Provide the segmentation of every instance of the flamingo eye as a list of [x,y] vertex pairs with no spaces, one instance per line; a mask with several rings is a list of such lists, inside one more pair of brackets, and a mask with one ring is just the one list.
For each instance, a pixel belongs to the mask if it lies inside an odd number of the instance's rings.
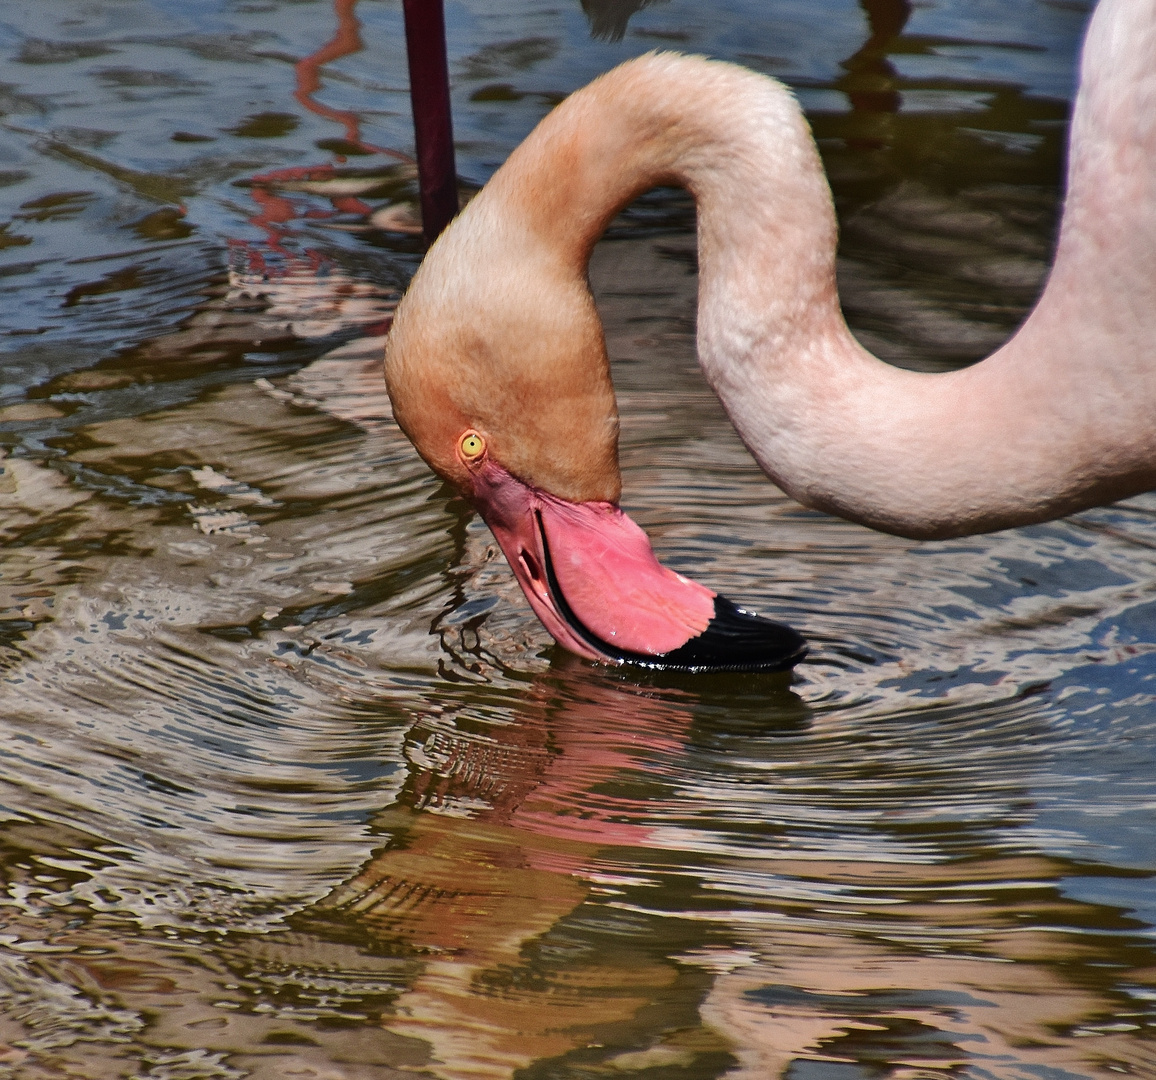
[[461,454],[467,461],[474,462],[481,458],[486,449],[486,444],[484,439],[477,431],[469,430],[462,435],[459,442],[459,449]]

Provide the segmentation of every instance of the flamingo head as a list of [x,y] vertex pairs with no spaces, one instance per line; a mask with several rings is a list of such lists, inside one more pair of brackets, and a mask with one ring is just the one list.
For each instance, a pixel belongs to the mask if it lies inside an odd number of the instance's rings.
[[657,562],[645,533],[619,509],[618,419],[601,324],[581,266],[566,262],[532,236],[510,233],[494,210],[493,188],[500,183],[501,172],[432,246],[400,306],[386,344],[386,381],[397,421],[430,466],[474,504],[495,536],[535,613],[561,646],[593,660],[679,670],[787,670],[804,657],[806,644],[794,630],[746,611]]

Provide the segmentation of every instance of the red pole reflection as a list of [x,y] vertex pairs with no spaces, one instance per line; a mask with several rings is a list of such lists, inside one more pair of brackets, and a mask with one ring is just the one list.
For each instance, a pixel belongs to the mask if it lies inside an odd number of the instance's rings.
[[293,96],[298,103],[311,112],[339,123],[343,126],[346,140],[365,153],[383,153],[409,163],[413,159],[401,152],[367,143],[360,138],[360,118],[356,112],[334,109],[315,100],[313,95],[321,89],[321,68],[329,62],[360,51],[364,48],[360,33],[360,23],[354,12],[357,0],[334,0],[334,8],[337,21],[337,31],[333,39],[313,53],[299,61],[295,67],[297,87]]

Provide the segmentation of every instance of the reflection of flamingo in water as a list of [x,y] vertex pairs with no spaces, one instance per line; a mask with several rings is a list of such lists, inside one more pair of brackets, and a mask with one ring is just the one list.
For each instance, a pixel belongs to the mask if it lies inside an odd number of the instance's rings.
[[353,11],[358,0],[333,0],[338,25],[336,34],[332,40],[296,64],[295,69],[297,84],[294,97],[302,106],[318,115],[341,123],[344,127],[346,141],[361,154],[385,154],[411,164],[413,159],[398,150],[376,146],[361,139],[359,114],[350,110],[337,110],[316,100],[314,96],[321,87],[320,69],[328,63],[364,49],[360,34],[360,24]]
[[1147,490],[1156,482],[1156,368],[1153,364],[1156,224],[1156,1],[1104,0],[1090,24],[1073,121],[1068,197],[1052,274],[1038,305],[1016,335],[989,359],[964,370],[933,375],[891,368],[868,353],[850,333],[840,311],[834,271],[836,219],[813,139],[796,104],[782,86],[736,67],[687,57],[649,56],[622,66],[570,98],[546,118],[436,244],[414,278],[386,346],[386,376],[398,421],[433,468],[471,497],[498,538],[535,611],[558,641],[584,656],[676,666],[717,666],[745,652],[744,666],[788,666],[799,658],[798,639],[753,623],[711,593],[657,567],[644,536],[618,511],[617,415],[600,322],[584,278],[592,246],[620,207],[655,184],[681,182],[698,202],[700,278],[698,336],[700,363],[745,442],[771,478],[802,502],[893,533],[922,538],[954,536],[1040,521]]
[[[361,117],[356,111],[335,109],[315,98],[322,85],[321,74],[324,65],[363,49],[359,23],[354,10],[357,0],[333,0],[338,29],[331,40],[296,63],[294,99],[308,111],[342,125],[343,138],[334,150],[337,163],[290,167],[251,177],[252,197],[261,211],[248,220],[266,233],[268,247],[284,258],[298,259],[282,242],[289,224],[300,217],[319,223],[338,214],[368,218],[376,209],[361,197],[405,182],[416,173],[413,158],[400,151],[366,142],[361,135]],[[342,150],[360,155],[387,155],[403,167],[359,171],[347,176],[336,168],[348,158]],[[397,231],[420,232],[420,224],[409,221],[404,213],[386,213],[381,220]],[[317,195],[328,199],[333,209],[328,211],[292,199],[290,193]],[[309,250],[303,256],[315,274],[320,267],[318,254]],[[253,269],[268,269],[260,252],[252,251]]]
[[[641,692],[625,703],[616,689],[576,668],[577,685],[565,688],[569,702],[556,701],[557,687],[541,682],[523,695],[514,722],[474,734],[470,717],[423,717],[406,738],[411,770],[402,805],[385,811],[375,824],[395,835],[390,847],[322,902],[322,909],[336,908],[382,937],[401,941],[423,961],[395,1014],[382,1018],[388,1029],[430,1042],[439,1065],[434,1074],[447,1080],[501,1080],[535,1061],[559,1055],[595,1040],[598,1028],[626,1021],[676,979],[675,965],[636,952],[629,970],[600,958],[568,964],[556,974],[500,985],[522,966],[521,950],[590,897],[601,848],[645,846],[653,828],[632,823],[647,810],[639,800],[593,791],[642,760],[666,760],[679,750],[679,731],[689,726],[689,712],[652,702]],[[617,716],[624,705],[632,711],[632,731],[625,739]],[[493,977],[500,981],[493,996],[483,989]]]
[[837,84],[848,96],[851,107],[850,132],[846,140],[849,146],[861,149],[874,149],[885,145],[887,140],[881,136],[881,119],[898,112],[900,103],[899,94],[895,87],[896,73],[887,56],[887,49],[901,33],[911,13],[910,0],[860,0],[869,22],[870,36],[860,49],[841,64],[847,73]]
[[[336,149],[336,162],[279,169],[251,177],[251,196],[259,211],[248,220],[265,234],[260,243],[230,238],[230,297],[259,297],[268,305],[261,318],[266,323],[282,319],[296,337],[317,338],[361,323],[363,335],[381,334],[388,326],[394,300],[383,298],[375,285],[353,279],[328,255],[312,247],[299,248],[286,242],[296,221],[328,225],[336,215],[369,219],[376,209],[362,197],[400,190],[416,175],[413,159],[404,152],[366,142],[361,135],[361,118],[355,111],[336,109],[317,100],[323,65],[363,49],[354,0],[333,0],[338,27],[332,39],[296,64],[294,98],[304,109],[342,125],[344,146],[360,155],[387,155],[397,164],[346,173],[338,167],[347,157]],[[379,225],[403,232],[420,232],[420,224],[410,220],[405,205],[377,210]],[[329,201],[330,209],[320,208],[313,199],[319,196]]]
[[[1142,1067],[1144,1040],[1111,1028],[1072,1039],[1055,1033],[1112,1013],[1111,994],[1076,973],[1117,954],[1108,934],[1095,958],[1073,959],[1057,925],[1081,926],[1105,917],[1104,909],[1062,897],[1058,884],[1072,869],[1065,861],[995,853],[973,859],[904,860],[884,844],[865,861],[856,842],[848,849],[750,843],[751,834],[719,827],[687,788],[711,805],[735,798],[733,823],[747,819],[736,783],[754,779],[740,764],[716,779],[687,765],[698,708],[712,709],[710,694],[618,684],[576,664],[564,664],[518,693],[514,707],[439,709],[416,723],[405,739],[410,775],[399,802],[375,819],[390,844],[319,905],[415,961],[416,972],[382,1025],[431,1044],[430,1072],[444,1080],[507,1080],[521,1068],[592,1045],[649,1045],[649,1052],[622,1055],[621,1068],[690,1065],[696,1048],[730,1049],[740,1062],[734,1080],[774,1080],[800,1060],[862,1062],[950,1071],[971,1064],[1005,1062],[1022,1069],[1084,1070],[1105,1059]],[[538,948],[534,941],[548,934],[586,904],[576,923],[611,921],[616,907],[648,910],[651,874],[688,875],[685,918],[670,919],[672,928],[590,948]],[[689,993],[674,984],[693,967],[709,971],[697,1037],[671,1031],[670,1006]],[[791,732],[804,719],[788,690],[749,695],[763,731]],[[765,824],[798,813],[797,795],[767,786],[758,818]],[[1152,950],[1141,947],[1122,983],[1141,979]],[[728,687],[726,715],[744,714]],[[943,774],[943,790],[971,782]],[[1004,799],[1024,797],[1010,777]],[[619,1069],[615,1057],[592,1066]]]

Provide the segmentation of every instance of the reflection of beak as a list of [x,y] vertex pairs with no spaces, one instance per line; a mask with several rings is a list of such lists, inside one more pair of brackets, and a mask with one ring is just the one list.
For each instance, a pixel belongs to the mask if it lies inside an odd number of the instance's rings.
[[805,641],[793,629],[744,611],[722,597],[658,564],[645,533],[615,505],[603,502],[570,503],[520,482],[491,460],[473,468],[472,498],[505,554],[535,613],[560,645],[587,658],[671,670],[785,671],[806,655]]

